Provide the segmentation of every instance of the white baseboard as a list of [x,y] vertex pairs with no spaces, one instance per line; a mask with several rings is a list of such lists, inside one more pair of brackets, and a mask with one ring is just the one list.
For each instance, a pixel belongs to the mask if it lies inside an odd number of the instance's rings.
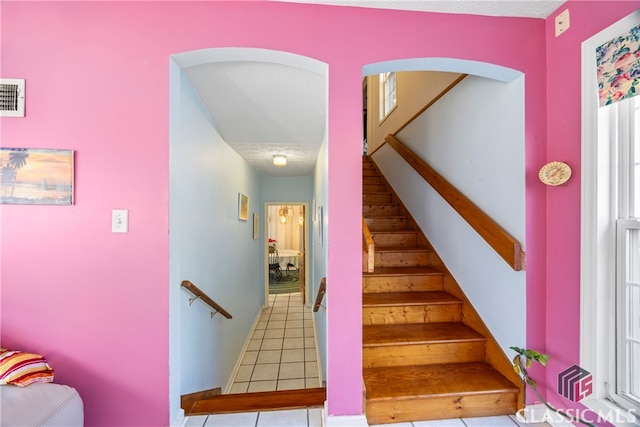
[[325,401],[323,412],[323,427],[369,427],[365,414],[357,415],[352,415],[334,416],[328,415],[327,406],[327,401]]
[[179,409],[178,413],[176,415],[173,419],[170,424],[171,427],[182,427],[186,425],[187,419],[185,416],[184,410],[183,409]]
[[322,370],[322,366],[319,351],[317,331],[315,317],[312,307],[310,311],[313,326],[314,338],[317,366],[318,370],[319,386],[322,387],[324,380]]
[[240,353],[240,355],[229,378],[228,382],[222,394],[230,394],[230,391],[242,362],[242,359],[246,351],[250,341],[257,326],[257,324],[263,311],[267,307],[263,304],[257,314],[249,333]]
[[522,410],[516,413],[516,419],[522,423],[547,423],[554,427],[574,427],[574,424],[561,415],[554,412],[547,408],[544,404],[540,403],[541,404],[528,405]]

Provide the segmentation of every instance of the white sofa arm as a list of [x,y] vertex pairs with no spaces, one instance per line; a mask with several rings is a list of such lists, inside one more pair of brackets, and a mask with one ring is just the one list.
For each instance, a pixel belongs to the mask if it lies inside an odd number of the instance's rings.
[[82,399],[74,388],[64,385],[52,383],[36,383],[23,387],[12,385],[0,385],[0,425],[4,427],[47,426],[82,427],[84,422],[84,413]]

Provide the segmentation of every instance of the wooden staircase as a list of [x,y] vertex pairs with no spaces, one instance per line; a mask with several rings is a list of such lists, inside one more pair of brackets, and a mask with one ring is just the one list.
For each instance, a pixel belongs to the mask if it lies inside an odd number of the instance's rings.
[[511,369],[511,365],[437,255],[375,165],[368,157],[363,157],[363,215],[375,245],[374,272],[363,272],[363,374],[366,391],[366,414],[369,425],[412,421],[513,414],[522,406],[521,385]]

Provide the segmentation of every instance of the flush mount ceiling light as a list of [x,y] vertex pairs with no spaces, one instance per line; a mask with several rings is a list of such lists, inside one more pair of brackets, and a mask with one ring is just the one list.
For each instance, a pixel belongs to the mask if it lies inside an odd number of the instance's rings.
[[286,155],[282,154],[276,154],[274,155],[273,156],[273,164],[276,166],[285,166],[287,163],[287,159]]

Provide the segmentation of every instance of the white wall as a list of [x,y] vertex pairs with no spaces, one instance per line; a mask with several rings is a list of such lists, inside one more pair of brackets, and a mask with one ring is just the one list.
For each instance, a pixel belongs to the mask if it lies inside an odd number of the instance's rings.
[[[175,66],[171,68],[171,114],[169,222],[170,228],[170,313],[172,317],[170,343],[172,354],[170,367],[172,383],[171,402],[173,420],[175,388],[179,388],[178,395],[218,387],[225,387],[227,383],[264,298],[263,288],[262,235],[254,241],[252,213],[262,211],[261,177],[233,150],[220,137],[187,77]],[[218,314],[211,320],[209,307],[198,300],[190,306],[187,300],[193,295],[180,287],[181,280],[190,280],[233,315],[233,319],[226,319]],[[249,196],[249,221],[238,220],[238,192]],[[175,316],[179,316],[179,326],[175,325]],[[173,379],[180,378],[179,386]]]
[[[524,85],[524,77],[506,83],[470,75],[396,136],[441,174],[525,246]],[[514,272],[440,196],[409,166],[395,152],[388,144],[372,156],[403,201],[495,337],[505,353],[509,354],[509,346],[524,345],[526,329],[525,272]]]
[[368,153],[372,152],[383,143],[386,136],[395,132],[421,109],[436,97],[447,87],[460,77],[461,73],[456,73],[429,71],[406,71],[396,73],[396,91],[397,107],[382,121],[380,117],[380,106],[381,99],[379,74],[368,76],[367,93],[368,139]]
[[[328,256],[327,245],[327,221],[328,215],[326,207],[328,198],[327,192],[328,162],[327,141],[325,140],[320,148],[314,172],[313,197],[315,201],[315,214],[312,211],[310,217],[316,219],[312,222],[311,241],[313,249],[312,270],[310,288],[310,301],[314,303],[317,294],[321,279],[326,276],[326,264]],[[327,320],[326,311],[321,307],[314,315],[314,320],[316,328],[316,339],[318,346],[318,355],[322,373],[321,381],[326,381],[327,365]],[[323,210],[323,224],[321,224],[318,211],[321,206]],[[323,227],[323,240],[320,239],[320,227]],[[326,307],[327,298],[326,294],[323,303]],[[310,209],[314,208],[312,204]]]

